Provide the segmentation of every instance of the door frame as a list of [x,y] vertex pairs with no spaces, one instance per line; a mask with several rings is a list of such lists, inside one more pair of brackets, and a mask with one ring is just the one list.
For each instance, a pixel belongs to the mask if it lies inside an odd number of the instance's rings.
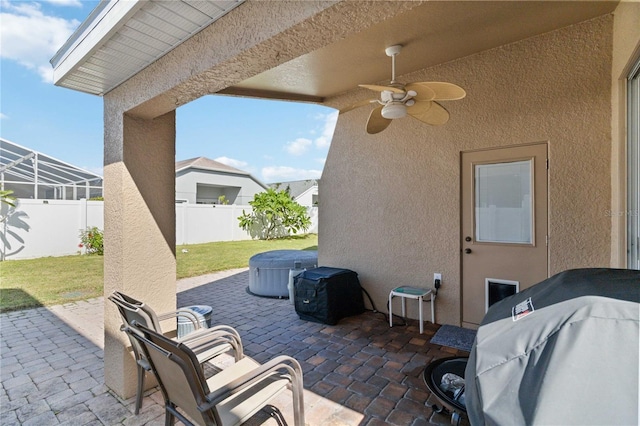
[[[551,168],[550,167],[550,144],[548,140],[544,140],[517,144],[503,145],[460,151],[459,158],[460,184],[459,182],[459,209],[460,213],[459,224],[459,269],[460,285],[459,313],[460,311],[459,323],[463,325],[464,313],[464,304],[463,265],[464,261],[463,254],[463,247],[464,207],[462,173],[463,161],[463,154],[522,147],[537,145],[545,145],[547,154],[546,165],[546,185],[547,189],[546,198],[546,233],[546,241],[544,241],[546,249],[546,276],[549,277],[550,267],[550,237],[549,233],[550,227],[550,200],[551,196],[550,177]],[[538,225],[534,222],[533,229],[532,242],[536,245],[535,230]],[[472,189],[475,187],[472,182]],[[513,161],[517,161],[516,156]]]
[[638,116],[640,112],[640,57],[635,63],[628,75],[627,80],[627,160],[627,177],[626,208],[624,212],[626,232],[626,267],[630,269],[640,269],[640,143],[640,120]]

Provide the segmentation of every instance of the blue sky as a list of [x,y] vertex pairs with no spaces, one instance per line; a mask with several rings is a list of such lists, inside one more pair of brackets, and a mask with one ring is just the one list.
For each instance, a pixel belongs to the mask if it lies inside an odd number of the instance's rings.
[[[28,1],[0,0],[0,136],[22,146],[38,151],[102,175],[103,155],[103,98],[54,86],[52,82],[52,70],[49,60],[98,3],[97,1],[62,0]],[[177,109],[176,160],[204,156],[252,173],[257,178],[267,183],[320,177],[337,118],[336,110],[317,105],[216,96],[206,96]]]

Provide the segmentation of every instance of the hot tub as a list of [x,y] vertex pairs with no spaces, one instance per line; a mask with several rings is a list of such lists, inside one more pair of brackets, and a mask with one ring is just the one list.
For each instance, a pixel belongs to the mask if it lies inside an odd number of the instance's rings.
[[308,269],[317,267],[317,251],[291,250],[276,250],[257,254],[251,257],[249,261],[250,272],[249,281],[249,292],[256,295],[260,296],[288,298],[289,294],[287,286],[289,277],[289,271],[294,268],[294,263],[300,262],[300,267]]

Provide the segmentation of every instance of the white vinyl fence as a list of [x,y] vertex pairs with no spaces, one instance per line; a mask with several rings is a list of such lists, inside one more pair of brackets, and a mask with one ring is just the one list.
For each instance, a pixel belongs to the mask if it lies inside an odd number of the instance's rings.
[[234,241],[251,239],[248,233],[241,229],[237,218],[241,215],[243,210],[250,212],[252,206],[229,205],[210,205],[184,203],[180,204],[176,204],[176,245],[189,244],[195,244],[218,241]]
[[[19,199],[15,209],[3,204],[0,210],[0,216],[8,218],[0,224],[0,260],[21,259],[79,254],[82,250],[79,246],[81,230],[95,226],[104,231],[103,202],[82,200],[41,200]],[[251,212],[251,206],[229,205],[204,205],[184,203],[176,205],[176,245],[205,243],[209,242],[247,240],[252,238],[239,227],[237,217],[241,215],[243,210]],[[312,207],[307,210],[312,220],[312,225],[308,232],[317,232],[317,207]]]

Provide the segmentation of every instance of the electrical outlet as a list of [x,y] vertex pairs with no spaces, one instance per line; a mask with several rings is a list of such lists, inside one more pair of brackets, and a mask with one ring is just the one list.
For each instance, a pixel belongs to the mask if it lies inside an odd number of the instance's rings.
[[442,277],[441,273],[434,273],[434,283],[435,283],[437,279],[438,280],[440,281],[440,284],[442,284]]

